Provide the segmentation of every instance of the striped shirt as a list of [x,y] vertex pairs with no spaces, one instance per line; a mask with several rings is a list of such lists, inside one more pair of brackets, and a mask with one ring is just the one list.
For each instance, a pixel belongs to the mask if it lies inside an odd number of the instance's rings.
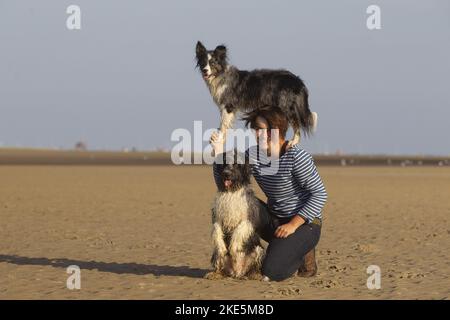
[[[265,194],[267,198],[267,203],[273,214],[279,217],[291,217],[298,213],[306,222],[310,222],[315,218],[322,218],[322,209],[327,199],[327,194],[325,188],[314,163],[312,156],[296,144],[283,154],[280,158],[270,160],[268,156],[257,155],[257,146],[250,147],[245,154],[250,161],[250,165],[252,173],[259,186]],[[216,163],[213,163],[213,171],[216,184],[218,187],[221,180],[219,171]]]

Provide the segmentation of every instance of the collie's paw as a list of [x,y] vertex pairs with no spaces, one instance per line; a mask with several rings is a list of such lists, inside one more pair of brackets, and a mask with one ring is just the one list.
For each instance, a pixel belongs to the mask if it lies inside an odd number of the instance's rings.
[[291,148],[295,145],[299,143],[299,141],[294,140],[290,140],[287,145],[286,149],[290,149]]

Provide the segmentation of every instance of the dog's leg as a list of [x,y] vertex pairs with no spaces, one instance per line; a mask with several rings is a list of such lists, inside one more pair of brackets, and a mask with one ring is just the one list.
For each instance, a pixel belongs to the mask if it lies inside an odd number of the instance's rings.
[[245,275],[244,265],[245,261],[244,245],[250,238],[254,233],[254,228],[250,221],[246,220],[240,223],[233,232],[230,243],[230,254],[232,259],[234,275],[233,276],[238,278]]
[[225,263],[225,259],[227,252],[226,244],[225,244],[223,231],[219,223],[213,223],[212,239],[214,250],[211,260],[211,264],[216,272],[221,272],[223,269]]
[[259,279],[262,262],[264,254],[264,249],[259,245],[254,248],[252,252],[248,254],[242,251],[235,253],[232,258],[232,271],[231,276],[237,278],[241,278],[246,276],[250,279]]
[[228,253],[225,257],[224,265],[223,269],[222,274],[226,276],[233,276],[234,272],[233,269],[233,265],[231,256]]
[[228,106],[223,106],[220,108],[221,114],[221,118],[219,131],[220,131],[223,137],[223,141],[227,140],[226,139],[226,130],[233,127],[234,120],[235,118],[235,114],[231,106],[227,105]]
[[237,278],[242,278],[246,273],[246,256],[244,252],[240,251],[239,252],[235,252],[232,254],[231,261],[232,265],[231,272],[231,276]]
[[239,223],[239,224],[235,229],[233,232],[230,243],[230,252],[231,254],[236,253],[243,250],[243,246],[250,237],[254,232],[254,230],[253,226],[250,221],[246,220]]
[[[222,265],[223,266],[218,269],[214,269],[216,270],[207,273],[204,277],[205,278],[211,280],[217,280],[222,279],[229,276],[233,276],[232,263],[231,258],[229,254],[226,254],[223,258]],[[211,261],[214,265],[213,261],[217,261],[216,259],[218,258],[217,251],[214,251]]]
[[292,140],[288,142],[288,147],[291,147],[295,145],[296,144],[300,143],[301,139],[301,134],[300,129],[301,128],[298,127],[294,128],[294,135]]
[[[292,140],[288,143],[288,147],[291,147],[295,145],[296,144],[300,143],[301,139],[301,133],[300,126],[298,126],[298,124],[292,124],[292,125],[294,132],[294,136]],[[315,131],[317,127],[318,116],[316,112],[311,112],[311,116],[310,120],[311,126],[310,132],[312,133],[315,132]]]
[[248,255],[247,254],[244,266],[244,274],[246,274],[248,279],[256,280],[260,280],[262,278],[261,269],[262,263],[264,256],[264,249],[260,246],[256,246],[252,252]]

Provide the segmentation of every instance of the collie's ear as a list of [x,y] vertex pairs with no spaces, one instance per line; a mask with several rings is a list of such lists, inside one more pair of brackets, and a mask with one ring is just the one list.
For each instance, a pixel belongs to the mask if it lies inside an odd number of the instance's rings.
[[226,59],[227,55],[227,49],[225,45],[220,45],[215,48],[214,53],[219,59]]
[[204,55],[206,52],[207,51],[203,44],[199,41],[198,40],[196,47],[196,53],[197,57]]

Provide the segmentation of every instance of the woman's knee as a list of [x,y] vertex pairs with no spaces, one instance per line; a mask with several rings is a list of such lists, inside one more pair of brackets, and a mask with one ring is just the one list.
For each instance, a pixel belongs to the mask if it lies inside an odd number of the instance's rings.
[[286,266],[279,266],[275,264],[271,263],[273,264],[263,264],[262,268],[262,272],[263,276],[267,276],[270,280],[275,281],[282,281],[292,276],[294,274],[288,270],[286,270]]

